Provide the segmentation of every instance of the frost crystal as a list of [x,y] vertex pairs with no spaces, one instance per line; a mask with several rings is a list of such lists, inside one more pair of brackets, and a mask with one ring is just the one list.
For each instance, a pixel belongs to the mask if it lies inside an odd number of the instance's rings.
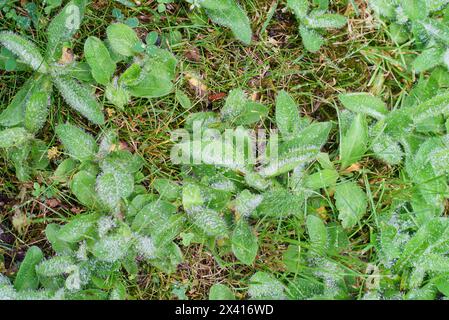
[[449,47],[444,54],[443,59],[444,62],[447,68],[449,69]]
[[144,258],[149,259],[154,259],[156,256],[156,248],[153,241],[150,237],[146,237],[138,235],[136,235],[137,242],[136,244],[136,248],[140,255],[141,254]]
[[98,220],[98,233],[100,237],[101,238],[102,238],[111,230],[116,227],[116,223],[115,219],[111,216],[105,216]]
[[81,261],[86,261],[88,260],[87,251],[87,246],[86,241],[82,241],[76,253],[76,258]]

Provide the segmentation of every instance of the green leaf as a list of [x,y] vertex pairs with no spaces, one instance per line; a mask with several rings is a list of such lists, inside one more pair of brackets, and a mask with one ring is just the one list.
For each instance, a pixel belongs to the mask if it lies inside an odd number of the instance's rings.
[[231,241],[232,243],[232,250],[235,256],[244,264],[248,265],[252,265],[256,257],[258,250],[258,241],[256,236],[253,231],[249,225],[244,219],[240,219],[237,223],[232,235]]
[[281,91],[278,95],[276,101],[276,109],[275,113],[276,119],[276,124],[281,133],[284,138],[289,138],[293,136],[300,131],[301,127],[301,119],[299,113],[298,108],[295,102],[291,97],[286,91]]
[[134,48],[140,41],[137,35],[134,30],[125,24],[121,23],[116,23],[109,26],[106,31],[109,42],[113,50],[117,53],[121,55],[129,57],[135,54]]
[[334,169],[323,169],[311,175],[305,177],[304,186],[313,190],[317,190],[323,188],[327,188],[335,185],[337,180],[339,176],[338,172]]
[[86,87],[82,85],[75,80],[71,78],[65,77],[54,77],[53,80],[55,85],[58,89],[64,99],[72,108],[80,113],[89,120],[95,124],[101,125],[104,124],[104,115],[100,106],[93,95],[89,91]]
[[[152,55],[145,58],[143,67],[139,72],[139,68],[128,68],[129,72],[126,78],[127,88],[131,95],[138,97],[155,98],[164,96],[172,92],[173,88],[173,82],[176,71],[177,60],[169,51],[161,49],[155,48],[152,53]],[[122,75],[122,81],[124,81]],[[138,77],[136,78],[138,72]]]
[[298,19],[302,19],[305,18],[308,12],[309,8],[309,1],[307,0],[287,0],[287,5],[294,13]]
[[73,250],[72,245],[60,240],[58,236],[60,228],[61,228],[60,225],[53,223],[47,225],[45,229],[45,235],[47,239],[50,243],[54,251],[59,254],[67,254],[73,252]]
[[346,133],[341,137],[340,146],[340,154],[341,168],[343,169],[358,161],[362,158],[365,153],[367,149],[368,137],[368,127],[365,115],[361,114],[357,114],[354,119],[350,127]]
[[116,64],[112,59],[110,55],[108,50],[102,41],[96,37],[90,36],[86,41],[84,45],[84,51],[87,62],[90,66],[93,78],[100,84],[107,85],[110,81],[114,73],[116,68]]
[[106,87],[105,95],[108,101],[117,107],[123,110],[126,104],[127,105],[130,101],[130,95],[127,89],[126,89],[119,84],[117,84],[111,83],[113,84],[108,84]]
[[312,215],[308,215],[306,221],[307,231],[309,235],[310,243],[310,249],[316,252],[321,254],[325,254],[327,246],[328,236],[326,228],[323,222],[319,217]]
[[366,212],[367,206],[367,199],[365,194],[361,188],[354,182],[345,182],[337,185],[335,192],[336,207],[339,212],[338,217],[342,222],[343,228],[350,228],[356,225],[360,220]]
[[403,13],[412,21],[418,21],[426,18],[428,14],[427,5],[426,7],[426,2],[430,2],[432,1],[418,0],[402,0],[401,3],[401,8],[403,9]]
[[101,174],[97,179],[96,186],[96,190],[99,197],[110,209],[117,210],[120,203],[121,199],[126,198],[131,195],[134,189],[134,179],[132,175],[128,173],[124,172],[114,171],[116,172],[106,172]]
[[93,160],[98,150],[97,144],[95,140],[91,135],[87,133],[82,129],[70,124],[61,124],[56,127],[55,131],[58,137],[59,138],[68,154],[75,159],[81,161],[86,161]]
[[231,29],[235,37],[248,46],[252,39],[252,32],[250,22],[244,10],[237,4],[235,0],[206,0],[201,1],[200,6],[206,9],[206,13],[213,22]]
[[70,158],[63,160],[58,166],[52,175],[52,179],[58,183],[65,183],[74,172],[77,167],[77,161],[71,158]]
[[29,159],[31,168],[34,170],[45,170],[49,164],[48,153],[48,147],[47,143],[41,140],[34,139],[31,142],[30,158]]
[[157,200],[157,196],[152,194],[141,194],[134,197],[131,202],[128,206],[126,215],[129,217],[133,217],[137,215],[146,205],[156,200]]
[[265,272],[261,272],[259,271],[250,278],[250,282],[249,286],[248,293],[251,299],[258,300],[281,300],[285,299],[285,288],[281,282],[277,280],[274,276]]
[[41,73],[46,73],[49,71],[49,67],[47,63],[42,56],[39,50],[33,43],[26,39],[12,32],[8,31],[0,31],[0,44],[16,55],[23,62],[27,64],[35,70]]
[[35,267],[41,262],[43,258],[43,254],[40,248],[33,246],[28,249],[28,250],[23,261],[22,262],[14,282],[14,286],[16,290],[20,291],[31,290],[36,290],[39,285],[39,280],[36,273]]
[[92,213],[90,214],[86,214],[78,215],[70,219],[70,221],[66,224],[61,227],[58,233],[58,238],[63,241],[70,243],[75,243],[80,241],[93,232],[96,226],[99,217],[98,214]]
[[0,131],[0,148],[8,148],[21,145],[32,137],[24,128],[18,127],[14,127],[16,128],[10,128]]
[[98,206],[98,198],[97,194],[95,190],[96,176],[92,174],[87,171],[79,171],[73,178],[71,182],[70,187],[71,191],[81,203],[89,207],[94,208]]
[[233,292],[230,288],[225,285],[221,284],[215,284],[210,288],[209,295],[209,300],[235,300],[235,296]]
[[183,257],[181,249],[173,242],[167,246],[159,249],[157,253],[158,258],[154,259],[149,262],[153,265],[160,270],[168,274],[173,273],[177,271],[177,266],[183,261]]
[[325,42],[322,36],[315,31],[301,25],[299,29],[300,33],[305,49],[310,52],[314,53],[318,51],[324,43]]
[[383,119],[388,112],[387,106],[380,98],[376,97],[369,93],[349,93],[347,94],[340,94],[339,98],[344,107],[356,113],[360,113],[368,115],[375,118],[379,120]]
[[141,157],[135,154],[133,154],[127,150],[118,150],[110,153],[101,161],[100,165],[101,169],[105,172],[113,172],[134,173],[138,172],[143,166],[143,161]]
[[11,102],[6,109],[1,112],[0,117],[0,126],[11,127],[23,123],[25,115],[26,102],[27,102],[31,94],[33,86],[36,81],[34,77],[25,82],[25,83],[22,87],[16,94]]
[[51,84],[48,77],[37,75],[39,76],[34,76],[27,80],[20,90],[18,91],[9,105],[0,115],[0,126],[10,127],[19,125],[23,125],[25,118],[25,112],[26,108],[31,96],[38,93],[47,92],[49,96],[51,93]]
[[55,60],[59,60],[62,52],[62,47],[64,42],[69,42],[78,30],[79,30],[81,22],[83,18],[86,5],[86,0],[72,0],[62,9],[60,13],[53,18],[47,29],[48,39],[46,56]]
[[31,172],[28,160],[31,149],[29,143],[25,143],[19,147],[13,147],[8,150],[8,158],[13,164],[15,168],[16,177],[22,182],[30,180],[30,176]]
[[180,197],[181,193],[181,188],[179,185],[172,181],[168,179],[155,179],[153,183],[153,186],[157,191],[160,195],[162,199],[165,199],[169,201],[174,201],[178,199]]

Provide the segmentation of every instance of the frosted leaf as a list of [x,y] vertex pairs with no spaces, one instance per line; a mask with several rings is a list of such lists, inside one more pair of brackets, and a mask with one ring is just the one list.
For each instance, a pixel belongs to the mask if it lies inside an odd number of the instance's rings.
[[402,7],[397,7],[396,10],[396,19],[397,23],[401,24],[405,24],[407,23],[409,19],[407,15]]
[[[4,285],[10,285],[11,283],[8,277],[0,273],[0,287]],[[1,235],[1,231],[0,233]]]
[[236,117],[242,112],[247,101],[247,97],[245,93],[242,89],[234,89],[229,92],[229,93],[224,105],[221,110],[221,114],[224,119],[231,119]]
[[25,127],[29,132],[34,133],[38,132],[44,125],[47,119],[49,110],[48,109],[51,100],[50,99],[51,92],[50,90],[46,92],[37,92],[32,95],[26,104],[24,124],[25,124]]
[[104,237],[95,243],[92,248],[92,254],[96,257],[101,261],[110,262],[114,262],[124,257],[132,244],[132,239],[130,236],[118,235],[111,235]]
[[426,0],[426,4],[427,8],[430,12],[437,11],[441,9],[447,4],[449,3],[449,0]]
[[70,272],[74,266],[74,262],[72,258],[68,256],[56,256],[50,259],[49,259],[42,262],[36,266],[36,272],[40,275],[48,277],[52,277],[64,274]]
[[136,239],[137,241],[135,245],[138,252],[141,255],[146,259],[155,259],[156,257],[156,248],[152,239],[153,238],[137,235],[136,234]]
[[0,148],[8,148],[21,145],[32,137],[32,135],[27,132],[24,128],[18,127],[14,127],[16,128],[10,128],[0,131]]
[[0,285],[0,301],[3,300],[16,300],[18,295],[16,291],[12,285]]
[[0,44],[20,58],[20,60],[29,65],[35,70],[42,73],[47,73],[49,68],[47,63],[44,60],[39,50],[33,43],[22,37],[12,32],[8,31],[2,31],[0,34]]
[[398,142],[394,141],[389,135],[383,134],[373,141],[372,148],[375,156],[380,159],[391,165],[397,165],[402,161],[403,153],[402,149]]
[[259,174],[255,172],[249,172],[245,174],[245,181],[248,186],[256,189],[261,191],[265,190],[271,185],[271,181],[264,178]]
[[69,271],[71,271],[70,275],[66,278],[65,285],[66,288],[70,291],[74,291],[79,290],[81,289],[81,285],[80,272],[78,267],[76,266],[75,266]]
[[120,109],[123,110],[126,105],[130,102],[131,98],[129,93],[127,89],[124,88],[122,84],[117,83],[117,78],[113,78],[113,83],[108,84],[106,87],[105,95],[107,100],[114,105]]
[[86,87],[82,85],[72,78],[56,76],[52,78],[55,85],[58,89],[64,99],[72,108],[80,113],[89,120],[95,124],[101,125],[104,124],[104,115],[102,111],[102,106],[100,106],[93,95],[89,91]]
[[348,109],[354,112],[359,113],[363,113],[371,116],[379,120],[384,118],[388,111],[386,104],[379,98],[369,93],[349,93],[347,94],[340,94],[339,98],[342,104]]
[[263,201],[259,205],[253,215],[259,217],[273,217],[277,218],[291,216],[300,216],[303,211],[304,198],[299,195],[291,193],[285,189],[281,188],[276,189],[267,191],[268,192],[263,193]]
[[414,115],[413,119],[415,124],[417,124],[428,119],[436,116],[441,114],[445,115],[449,114],[449,92],[443,92],[423,102],[418,105],[413,109]]
[[308,27],[313,28],[323,28],[328,29],[335,28],[339,28],[343,27],[346,23],[347,21],[345,17],[341,15],[335,14],[320,14],[314,15],[312,14],[304,20],[304,22]]
[[294,13],[296,15],[297,19],[300,19],[304,18],[307,14],[309,9],[309,0],[287,0],[287,5]]
[[423,72],[432,68],[440,64],[442,61],[444,51],[443,49],[439,47],[434,45],[424,50],[413,62],[413,66],[415,70],[416,74],[417,73]]
[[396,0],[370,0],[368,3],[369,5],[374,11],[378,16],[388,17],[389,18],[393,18],[395,14],[395,10],[398,4]]
[[87,245],[86,241],[82,241],[80,244],[78,249],[76,253],[76,258],[81,261],[87,261],[88,259]]
[[248,217],[259,205],[262,201],[263,200],[263,196],[261,195],[253,194],[248,190],[244,190],[238,195],[234,201],[235,205],[235,209],[240,215],[244,217]]
[[263,272],[258,272],[250,278],[250,282],[248,292],[249,295],[252,299],[261,300],[267,299],[280,300],[286,299],[286,296],[284,292],[285,289],[282,283],[278,281],[275,277],[270,274]]
[[447,43],[449,42],[449,26],[448,26],[443,22],[436,19],[433,19],[429,18],[422,23],[422,25],[427,32],[429,36],[442,41],[442,42]]
[[97,152],[97,157],[101,159],[105,157],[108,154],[113,151],[117,148],[118,140],[118,136],[115,130],[106,130],[101,136],[98,153]]
[[306,147],[301,150],[296,149],[289,154],[285,155],[281,155],[280,158],[270,162],[269,164],[263,167],[259,170],[259,174],[263,177],[274,177],[290,171],[302,164],[307,163],[311,161],[316,157],[320,150],[320,146],[309,146],[311,147]]
[[305,180],[304,179],[306,176],[306,164],[301,164],[294,168],[289,180],[289,186],[293,192],[302,192],[306,189],[304,189],[304,184]]
[[119,205],[122,198],[127,198],[133,192],[134,188],[134,179],[132,175],[128,173],[119,172],[106,172],[101,174],[97,179],[96,186],[96,190],[100,199],[113,210],[117,210]]
[[225,236],[227,233],[227,226],[225,221],[219,214],[219,213],[211,209],[204,207],[193,207],[187,210],[189,218],[193,224],[210,236]]
[[58,238],[63,241],[67,242],[72,243],[78,242],[84,238],[88,237],[93,230],[96,223],[98,219],[98,214],[93,213],[78,215],[72,218],[68,223],[61,227],[58,233]]
[[235,192],[237,188],[236,187],[235,183],[231,180],[224,177],[220,177],[215,180],[214,180],[210,183],[210,187],[214,189],[230,192]]
[[30,77],[32,78],[28,79],[18,92],[17,92],[7,108],[3,110],[0,114],[0,125],[6,127],[11,127],[23,123],[26,105],[26,103],[33,92],[35,87],[39,87],[39,86],[42,81],[34,77]]
[[104,216],[99,220],[97,224],[98,226],[98,233],[100,238],[102,238],[111,230],[116,227],[116,223],[115,219],[111,216]]
[[304,26],[300,25],[299,31],[305,48],[308,51],[314,53],[318,51],[325,42],[324,38],[317,32]]
[[47,29],[48,38],[47,47],[47,56],[56,60],[60,58],[62,44],[71,40],[74,34],[79,30],[81,22],[83,18],[85,6],[87,2],[85,1],[71,0],[52,20]]
[[97,151],[97,145],[95,139],[91,135],[87,133],[82,129],[73,125],[69,124],[61,124],[56,127],[56,133],[63,145],[69,155],[79,161],[84,161],[93,160]]
[[445,52],[443,56],[443,60],[447,68],[449,69],[449,47]]
[[304,126],[307,122],[307,120],[301,118],[299,112],[298,107],[296,103],[290,95],[286,91],[281,91],[278,95],[276,99],[276,108],[275,110],[276,124],[284,139],[289,139],[294,137]]

